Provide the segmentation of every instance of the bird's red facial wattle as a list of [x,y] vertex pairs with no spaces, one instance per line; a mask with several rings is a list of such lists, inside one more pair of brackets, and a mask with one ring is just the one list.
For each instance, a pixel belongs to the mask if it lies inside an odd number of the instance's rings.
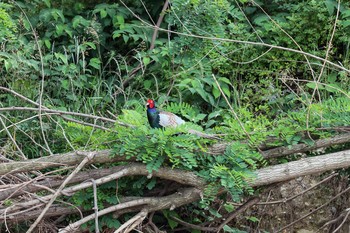
[[147,101],[146,106],[149,108],[154,108],[155,106],[154,101],[150,99],[148,100]]

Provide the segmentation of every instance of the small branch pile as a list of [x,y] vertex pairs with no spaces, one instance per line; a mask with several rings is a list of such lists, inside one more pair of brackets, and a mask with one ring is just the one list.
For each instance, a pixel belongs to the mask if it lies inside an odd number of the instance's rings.
[[[116,219],[126,213],[134,212],[138,213],[132,218],[118,229],[131,230],[142,222],[148,214],[158,210],[173,209],[193,202],[200,199],[206,186],[205,181],[192,172],[163,167],[151,174],[147,171],[146,165],[134,161],[121,156],[111,156],[111,150],[101,150],[103,151],[75,152],[54,155],[31,160],[2,163],[0,165],[0,174],[3,185],[0,186],[0,199],[2,204],[0,210],[0,221],[7,224],[36,219],[29,232],[44,218],[56,216],[63,216],[74,213],[78,213],[82,216],[80,220],[62,228],[60,232],[70,232],[74,229],[78,229],[82,224],[109,213],[114,213]],[[64,202],[57,198],[63,196],[70,196],[78,191],[93,187],[97,188],[102,184],[128,176],[137,176],[156,177],[174,182],[178,184],[171,194],[163,196],[137,197],[122,197],[117,204],[101,210],[95,209],[94,213],[83,217],[83,209]],[[252,186],[261,186],[290,180],[298,177],[346,167],[350,167],[350,149],[344,151],[307,158],[283,164],[265,167],[256,171],[256,179],[249,181]],[[308,151],[350,141],[350,134],[344,134],[329,139],[317,140],[313,146],[297,145],[291,148],[278,148],[264,151],[263,155],[267,158],[273,158],[303,151]],[[116,162],[128,162],[128,164],[105,168],[80,171],[89,164],[111,163]],[[62,170],[72,170],[68,176],[50,176],[50,172],[46,174],[39,173],[44,169],[56,167]],[[36,173],[36,178],[28,179],[27,173]],[[217,231],[225,225],[220,224],[210,230]],[[252,206],[256,201],[249,200],[245,205]],[[211,149],[216,151],[224,145],[220,144]],[[36,193],[47,191],[48,195],[40,196]],[[15,184],[5,182],[8,180],[18,180]],[[236,212],[243,211],[237,208]]]

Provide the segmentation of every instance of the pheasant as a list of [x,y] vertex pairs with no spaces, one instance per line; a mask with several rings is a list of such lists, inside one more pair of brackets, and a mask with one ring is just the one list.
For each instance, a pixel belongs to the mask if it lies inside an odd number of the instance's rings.
[[[156,109],[155,102],[151,99],[149,99],[146,104],[147,108],[147,116],[149,123],[152,128],[177,127],[176,126],[186,123],[185,122],[185,121],[178,116],[172,113],[163,111],[160,111]],[[221,139],[213,135],[209,135],[202,132],[197,131],[197,130],[190,129],[187,131],[191,134],[197,135],[197,136],[205,138],[212,139],[220,140]]]
[[178,116],[172,113],[163,111],[160,111],[156,109],[155,102],[151,99],[149,99],[146,104],[147,108],[147,115],[149,123],[152,128],[175,127],[184,123],[186,122]]

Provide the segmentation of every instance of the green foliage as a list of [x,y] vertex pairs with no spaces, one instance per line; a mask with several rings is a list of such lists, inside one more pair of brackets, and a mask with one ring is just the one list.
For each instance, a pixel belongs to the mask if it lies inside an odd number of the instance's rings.
[[15,38],[15,34],[17,31],[17,27],[15,23],[11,17],[10,16],[8,11],[12,8],[12,6],[8,4],[4,3],[0,3],[0,42],[3,42],[7,40],[14,40]]
[[[215,182],[219,180],[222,186],[226,188],[237,199],[246,190],[251,193],[252,189],[248,188],[246,180],[253,177],[251,170],[257,168],[257,162],[262,162],[262,157],[246,145],[239,143],[235,143],[228,147],[223,155],[212,156],[206,153],[206,147],[210,145],[210,141],[188,133],[187,131],[195,126],[188,123],[175,128],[155,129],[151,129],[146,122],[147,118],[136,111],[130,110],[123,110],[124,114],[119,117],[121,121],[135,126],[137,128],[123,128],[123,126],[116,126],[117,135],[114,150],[117,155],[129,158],[134,157],[139,161],[147,164],[147,168],[150,173],[163,165],[167,165],[176,168],[195,171],[201,176],[210,182]],[[179,104],[171,103],[168,108],[173,110],[180,109],[182,114],[186,115],[192,112],[193,108],[183,103]],[[215,196],[215,192],[210,193]]]
[[[112,148],[118,156],[134,157],[146,165],[149,173],[164,166],[194,171],[208,182],[201,203],[188,207],[195,215],[187,220],[195,224],[222,214],[211,208],[219,189],[224,187],[235,200],[254,191],[247,185],[247,180],[254,179],[254,169],[265,165],[256,148],[263,144],[270,146],[290,146],[300,143],[314,143],[305,135],[309,134],[314,138],[323,138],[335,133],[319,129],[350,125],[349,72],[336,70],[330,65],[326,66],[319,83],[315,83],[308,65],[301,54],[275,49],[268,51],[265,47],[198,38],[202,36],[261,42],[298,49],[296,43],[305,51],[324,58],[337,10],[337,0],[318,1],[270,0],[256,1],[259,6],[248,1],[205,0],[173,1],[160,26],[183,34],[159,32],[154,49],[150,51],[153,29],[137,19],[125,6],[112,1],[67,1],[63,3],[46,0],[0,3],[0,86],[7,87],[37,102],[44,76],[43,104],[49,108],[107,116],[111,112],[119,115],[118,119],[136,127],[128,128],[117,125],[109,132],[76,123],[67,122],[56,116],[43,117],[43,125],[29,113],[5,113],[7,125],[18,124],[8,129],[29,159],[49,154],[43,146],[43,130],[53,153],[61,153],[75,149],[97,149]],[[350,3],[342,0],[337,26],[328,59],[349,68],[350,26]],[[147,98],[157,99],[159,107],[182,116],[188,123],[175,129],[149,129],[142,102]],[[119,179],[118,186],[121,195],[138,196],[159,186],[158,180],[144,177]],[[130,0],[126,2],[131,11],[150,24],[159,17],[163,2],[158,0],[143,2]],[[187,133],[189,128],[222,135],[223,142],[233,142],[222,155],[209,155],[207,148],[216,142]],[[112,182],[98,188],[99,207],[119,203],[115,193],[116,184]],[[72,199],[73,203],[88,209],[92,208],[93,190],[76,193]],[[1,107],[28,106],[23,100],[2,92],[0,98]],[[176,228],[177,224],[170,217],[183,217],[183,213],[175,210],[162,213],[170,228]],[[5,131],[1,129],[1,146],[12,153],[14,146]],[[117,227],[121,224],[108,215],[100,219],[102,226]],[[239,118],[234,118],[212,75],[216,76],[221,88]],[[318,60],[310,58],[311,65],[317,78],[323,64]],[[240,232],[226,225],[224,230],[228,232]],[[131,71],[140,65],[141,69],[134,75]],[[310,105],[311,96],[315,90],[317,94]],[[263,8],[275,22],[271,20],[259,7]],[[233,210],[232,206],[225,205],[228,212]],[[122,85],[126,80],[130,81],[126,86]],[[292,40],[281,28],[291,36]]]
[[112,137],[113,133],[102,131],[104,130],[94,128],[90,126],[85,126],[77,123],[71,122],[62,122],[63,128],[64,126],[64,131],[57,131],[56,136],[60,137],[67,136],[71,146],[76,149],[82,148],[97,149],[103,149],[109,147],[108,143]]

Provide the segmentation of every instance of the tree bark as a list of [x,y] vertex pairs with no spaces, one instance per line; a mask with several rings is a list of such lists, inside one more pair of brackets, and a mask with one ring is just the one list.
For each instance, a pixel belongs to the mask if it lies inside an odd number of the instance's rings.
[[[13,162],[5,163],[0,163],[0,175],[12,174],[17,173],[37,170],[41,170],[46,168],[63,166],[72,165],[77,165],[86,157],[86,153],[90,152],[80,152],[71,152],[63,154],[58,154],[50,156],[43,157],[36,159],[31,159],[24,161]],[[123,156],[112,156],[112,150],[103,150],[99,151],[93,151],[96,155],[88,164],[93,164],[122,161],[135,161],[131,158],[127,159]]]
[[256,179],[251,180],[251,186],[260,186],[278,182],[288,181],[288,180],[307,175],[315,174],[337,169],[349,167],[350,165],[350,150],[346,150],[344,151],[312,157],[305,158],[299,160],[273,166],[269,166],[256,171],[257,176]]

